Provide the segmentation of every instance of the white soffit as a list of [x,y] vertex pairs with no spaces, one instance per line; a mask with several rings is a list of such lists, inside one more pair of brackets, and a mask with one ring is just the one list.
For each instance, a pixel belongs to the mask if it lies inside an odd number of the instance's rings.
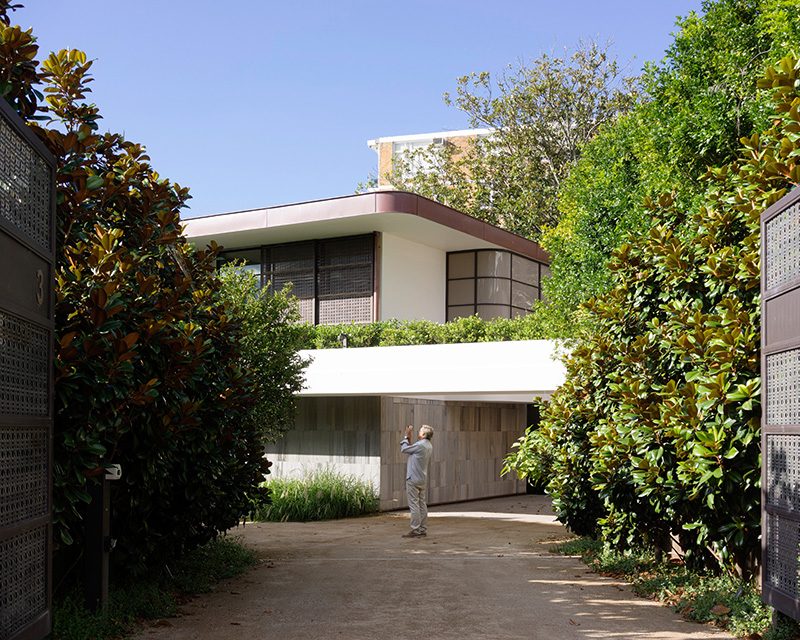
[[425,399],[507,402],[530,402],[536,397],[549,397],[565,380],[565,371],[562,362],[555,358],[557,343],[553,341],[525,341],[314,350],[300,352],[303,357],[311,357],[312,361],[306,370],[306,388],[299,394],[303,396],[352,396],[371,395],[404,396]]
[[502,248],[512,250],[532,258],[549,262],[548,256],[537,244],[452,209],[413,194],[396,192],[383,192],[376,194],[364,194],[255,210],[214,215],[184,220],[186,238],[203,248],[212,241],[228,249],[255,247],[264,244],[276,244],[380,232],[390,234],[444,251],[454,251],[481,248]]

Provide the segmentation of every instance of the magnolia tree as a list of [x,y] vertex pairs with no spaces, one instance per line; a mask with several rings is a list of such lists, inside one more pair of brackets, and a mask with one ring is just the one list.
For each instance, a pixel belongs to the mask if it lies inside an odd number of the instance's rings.
[[706,173],[707,188],[702,204],[687,212],[668,195],[647,204],[655,222],[648,235],[620,248],[611,259],[614,288],[585,305],[593,320],[578,338],[576,348],[566,360],[567,382],[542,410],[541,429],[529,431],[506,460],[508,469],[546,480],[560,519],[580,534],[597,535],[617,544],[649,542],[663,549],[674,538],[692,563],[749,572],[760,551],[760,298],[759,219],[762,212],[800,182],[800,63],[788,56],[777,70],[770,68],[758,85],[773,90],[775,105],[772,127],[763,134],[742,139],[743,154],[737,162]]
[[[51,54],[37,71],[35,38],[10,24],[7,2],[0,5],[0,92],[30,125],[57,160],[56,333],[54,479],[54,526],[60,556],[79,555],[89,484],[98,482],[108,464],[122,464],[124,476],[112,486],[113,536],[119,540],[112,558],[132,571],[140,571],[206,541],[237,523],[249,507],[248,492],[255,491],[269,469],[263,454],[263,440],[280,432],[287,419],[286,401],[300,385],[300,368],[291,341],[278,339],[270,346],[276,362],[268,376],[257,352],[264,342],[245,352],[247,314],[224,297],[215,270],[216,248],[198,252],[184,239],[179,213],[189,196],[187,189],[156,174],[143,147],[113,133],[99,133],[99,110],[86,100],[91,64],[83,53],[73,50]],[[279,312],[271,319],[274,338],[288,316]],[[37,126],[36,118],[49,121]]]

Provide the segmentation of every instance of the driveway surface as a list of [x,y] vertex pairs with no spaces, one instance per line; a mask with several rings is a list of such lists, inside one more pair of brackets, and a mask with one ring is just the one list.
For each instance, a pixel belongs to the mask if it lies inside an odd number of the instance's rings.
[[424,638],[469,640],[473,639],[584,640],[599,638],[619,640],[672,640],[729,639],[733,636],[711,627],[685,621],[660,604],[633,595],[627,583],[591,573],[579,559],[555,555],[548,550],[569,535],[554,519],[548,498],[531,494],[430,508],[428,537],[408,540],[400,536],[409,530],[408,511],[339,521],[308,523],[252,523],[231,531],[257,552],[260,565],[242,577],[219,584],[217,591],[186,604],[180,617],[159,621],[138,636],[152,640],[273,639],[277,640],[342,638],[347,640]]

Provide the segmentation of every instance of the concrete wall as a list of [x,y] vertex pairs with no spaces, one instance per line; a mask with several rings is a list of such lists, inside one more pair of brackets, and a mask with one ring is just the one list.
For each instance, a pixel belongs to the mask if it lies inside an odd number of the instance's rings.
[[276,443],[266,445],[266,457],[273,462],[271,473],[276,476],[302,476],[305,472],[330,466],[341,472],[367,480],[378,489],[380,480],[380,397],[318,397],[314,398],[298,397],[297,402],[298,411],[294,428]]
[[381,254],[379,296],[380,303],[379,320],[393,319],[423,319],[439,323],[445,322],[446,262],[446,252],[436,249],[389,234],[383,233],[381,237]]

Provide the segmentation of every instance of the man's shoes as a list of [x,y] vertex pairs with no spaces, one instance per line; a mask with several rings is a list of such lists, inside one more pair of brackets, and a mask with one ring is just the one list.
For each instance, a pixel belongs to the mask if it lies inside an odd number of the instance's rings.
[[420,533],[412,531],[409,531],[411,532],[402,535],[403,538],[417,538],[421,537],[426,536],[426,533]]

